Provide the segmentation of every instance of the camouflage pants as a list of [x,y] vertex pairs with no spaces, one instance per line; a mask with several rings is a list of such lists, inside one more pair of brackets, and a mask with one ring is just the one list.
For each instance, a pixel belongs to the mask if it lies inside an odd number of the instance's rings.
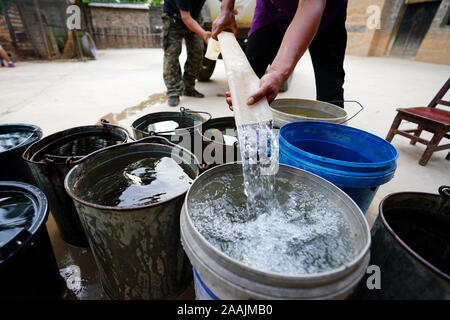
[[[194,89],[196,80],[200,71],[203,57],[204,43],[201,37],[187,28],[185,24],[180,20],[175,20],[164,13],[162,16],[163,26],[163,40],[164,58],[163,75],[165,84],[167,88],[167,96],[182,95],[185,90],[190,90]],[[182,76],[179,60],[182,47],[182,39],[185,39],[187,54],[187,59],[184,65],[184,73]]]

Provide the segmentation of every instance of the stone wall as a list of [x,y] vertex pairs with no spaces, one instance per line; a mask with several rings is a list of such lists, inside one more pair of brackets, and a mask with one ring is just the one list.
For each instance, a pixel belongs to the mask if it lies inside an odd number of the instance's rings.
[[140,48],[161,47],[161,18],[162,8],[149,8],[142,5],[134,5],[130,4],[126,5],[95,4],[90,6],[94,36],[96,44],[98,49],[111,48]]

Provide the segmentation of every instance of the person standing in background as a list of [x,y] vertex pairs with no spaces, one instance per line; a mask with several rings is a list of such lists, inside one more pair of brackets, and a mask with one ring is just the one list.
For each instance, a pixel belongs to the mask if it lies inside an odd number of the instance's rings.
[[[207,43],[212,33],[204,30],[201,26],[201,18],[200,13],[205,1],[206,0],[164,0],[164,12],[162,16],[163,26],[163,39],[164,59],[163,74],[164,80],[167,90],[168,102],[169,106],[176,106],[179,104],[181,95],[203,98],[205,96],[195,89],[195,82],[199,74],[202,63],[204,48],[204,43]],[[187,59],[184,66],[184,72],[182,76],[179,60],[182,46],[182,39],[185,39],[187,54]]]
[[[247,44],[246,55],[257,76],[261,78],[260,89],[249,96],[248,104],[252,105],[265,96],[270,104],[277,95],[280,87],[293,71],[297,63],[307,49],[309,48],[315,75],[317,101],[339,101],[333,103],[343,108],[344,92],[343,86],[345,75],[343,66],[347,39],[347,34],[345,26],[347,5],[348,0],[256,0],[256,6]],[[216,40],[218,35],[222,30],[230,29],[237,35],[237,28],[233,12],[234,0],[222,0],[220,16],[213,22],[212,35]],[[230,105],[231,100],[227,92],[227,101]]]

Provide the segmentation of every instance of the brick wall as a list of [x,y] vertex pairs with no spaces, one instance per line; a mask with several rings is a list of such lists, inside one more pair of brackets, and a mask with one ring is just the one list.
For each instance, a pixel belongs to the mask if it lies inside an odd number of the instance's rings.
[[129,6],[123,8],[95,7],[91,6],[90,8],[95,39],[97,47],[101,49],[106,48],[140,48],[161,47],[161,32],[157,25],[161,25],[160,18],[162,12],[161,8],[141,9],[134,9]]

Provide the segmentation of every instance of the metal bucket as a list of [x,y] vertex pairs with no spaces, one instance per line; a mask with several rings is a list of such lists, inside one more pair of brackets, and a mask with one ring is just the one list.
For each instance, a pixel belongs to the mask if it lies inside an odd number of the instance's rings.
[[43,192],[34,186],[19,182],[0,182],[0,300],[10,299],[17,300],[31,299],[35,300],[50,299],[58,300],[63,282],[61,278],[46,227],[48,212],[47,200]]
[[[107,148],[89,156],[66,175],[65,188],[73,200],[86,231],[101,277],[104,290],[112,299],[156,299],[173,297],[185,289],[192,279],[191,266],[181,246],[179,218],[182,205],[187,190],[169,199],[151,204],[131,207],[116,207],[101,205],[87,200],[82,190],[90,189],[86,179],[90,174],[90,179],[103,168],[109,172],[127,163],[152,156],[173,156],[189,167],[194,179],[199,173],[199,163],[191,153],[179,146],[145,142],[163,139],[168,143],[166,139],[159,137],[148,137],[137,141]],[[101,179],[100,173],[98,179],[95,175],[95,181]]]
[[[58,132],[42,139],[34,143],[25,150],[23,157],[27,162],[40,189],[44,191],[49,202],[50,209],[63,239],[63,240],[72,245],[82,247],[87,247],[88,243],[78,216],[72,201],[64,189],[64,180],[65,176],[70,169],[77,164],[83,161],[84,157],[93,151],[103,146],[97,146],[93,147],[82,143],[75,144],[83,137],[102,137],[110,143],[122,143],[127,141],[128,137],[126,130],[106,125],[100,126],[85,126],[73,128]],[[74,142],[69,149],[63,150],[56,155],[52,154],[54,149],[71,142]],[[83,149],[88,151],[82,153]]]
[[[223,117],[221,118],[214,118],[205,123],[196,133],[196,134],[201,136],[202,152],[201,158],[203,163],[209,167],[226,163],[240,161],[241,159],[239,144],[237,138],[236,126],[234,117]],[[228,142],[224,136],[224,132],[236,137],[236,141],[232,143]],[[200,158],[200,154],[194,153],[199,158]],[[193,140],[196,142],[199,140]],[[194,147],[191,151],[194,151]]]
[[[191,218],[192,212],[190,208],[190,203],[203,188],[203,186],[215,176],[221,176],[226,173],[242,174],[242,165],[238,163],[230,163],[215,167],[203,173],[192,185],[187,194],[180,218],[182,244],[194,268],[195,286],[208,294],[210,299],[339,299],[347,297],[358,283],[365,273],[370,257],[370,230],[364,215],[355,203],[341,190],[327,181],[306,171],[285,165],[280,165],[277,176],[289,179],[295,179],[309,185],[322,192],[325,197],[334,203],[338,204],[345,218],[349,222],[351,231],[355,236],[355,256],[353,260],[331,271],[297,276],[290,276],[262,271],[248,266],[227,256],[207,241],[196,228]],[[196,289],[197,298],[202,298],[201,293]]]
[[379,207],[379,214],[372,230],[372,255],[370,264],[379,267],[381,278],[380,284],[381,288],[369,290],[364,280],[352,296],[356,299],[450,299],[450,186],[444,186],[439,189],[439,194],[412,192],[393,193],[383,199]]
[[[40,128],[36,126],[27,124],[5,124],[0,126],[0,136],[4,137],[10,134],[25,134],[30,136],[24,141],[17,143],[19,141],[2,141],[6,143],[10,142],[11,144],[6,150],[0,151],[0,181],[19,181],[35,185],[36,183],[30,170],[26,162],[22,159],[22,155],[26,148],[42,137],[42,132]],[[8,138],[8,140],[16,140],[19,138]]]
[[[173,143],[180,144],[189,149],[190,144],[191,146],[195,130],[203,125],[203,124],[211,119],[211,115],[209,113],[200,111],[194,111],[181,107],[179,112],[160,112],[148,114],[139,118],[132,123],[133,134],[135,139],[142,139],[142,138],[155,135],[165,137]],[[155,124],[165,121],[172,121],[177,123],[178,127],[173,130],[158,129]],[[200,115],[205,114],[207,118],[206,120]]]
[[363,110],[363,106],[357,101],[343,101],[346,102],[350,102],[358,104],[361,109],[351,117],[347,119],[348,114],[344,109],[330,103],[319,101],[303,99],[276,99],[271,103],[270,107],[273,117],[273,123],[274,127],[279,128],[288,123],[292,122],[309,120],[316,121],[322,121],[343,124],[351,119]]

